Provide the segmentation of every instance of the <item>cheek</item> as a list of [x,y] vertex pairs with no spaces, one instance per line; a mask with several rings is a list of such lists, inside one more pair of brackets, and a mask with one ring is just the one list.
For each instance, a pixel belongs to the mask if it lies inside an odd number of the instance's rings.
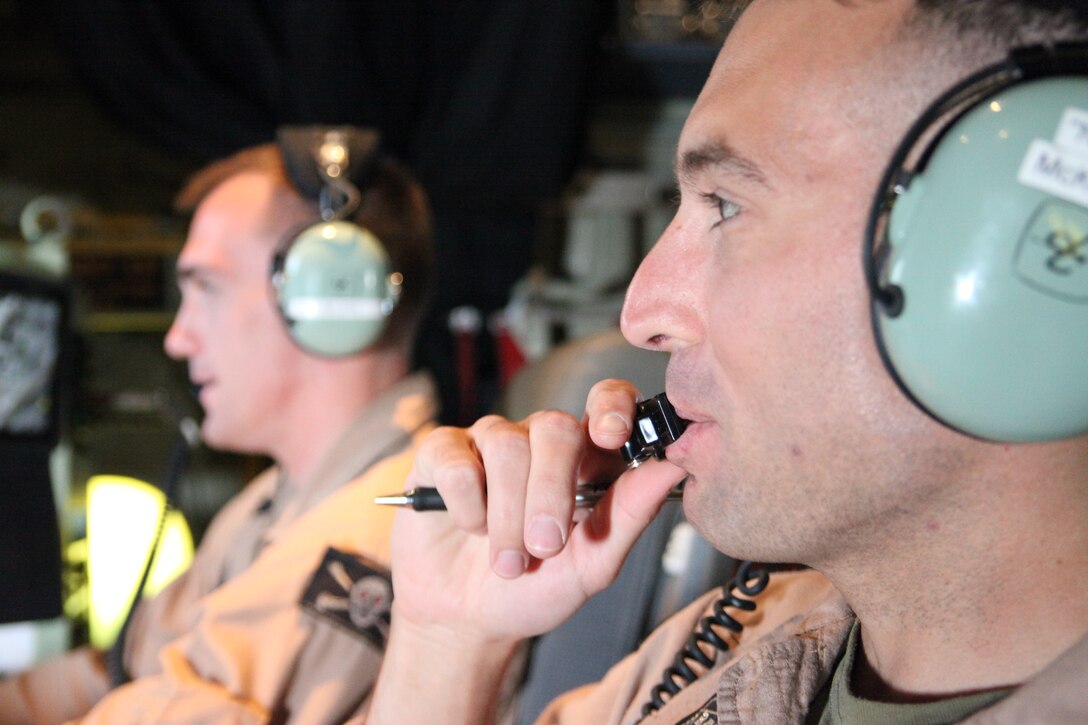
[[288,355],[294,346],[289,334],[287,326],[265,295],[254,293],[243,298],[239,298],[229,314],[229,322],[223,325],[222,330],[226,352],[244,378],[249,378],[248,387],[254,387],[281,373]]
[[733,258],[719,261],[716,278],[707,290],[712,346],[726,383],[737,391],[741,401],[752,394],[750,416],[769,417],[768,424],[786,424],[813,408],[819,409],[840,392],[854,397],[861,392],[859,388],[871,379],[879,364],[869,325],[868,305],[860,263],[860,243],[857,251],[847,241],[856,237],[853,225],[835,225],[831,219],[812,224],[814,217],[803,213],[762,229],[767,235],[735,252]]
[[244,341],[266,347],[270,341],[289,336],[287,324],[282,318],[268,291],[262,287],[255,285],[240,296],[235,307],[236,312],[233,324],[238,328],[237,332],[239,341]]

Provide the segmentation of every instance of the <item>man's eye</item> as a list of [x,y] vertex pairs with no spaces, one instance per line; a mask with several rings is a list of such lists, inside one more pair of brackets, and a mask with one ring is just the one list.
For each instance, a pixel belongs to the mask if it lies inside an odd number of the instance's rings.
[[715,222],[714,226],[726,222],[741,213],[742,209],[738,204],[716,193],[707,193],[702,195],[703,199],[712,209],[716,210],[719,217]]
[[722,221],[726,221],[732,218],[741,212],[741,207],[734,202],[722,197],[716,197],[718,210]]

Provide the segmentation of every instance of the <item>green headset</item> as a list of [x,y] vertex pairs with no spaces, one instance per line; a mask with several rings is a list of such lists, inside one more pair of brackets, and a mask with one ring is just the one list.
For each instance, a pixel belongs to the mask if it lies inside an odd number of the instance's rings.
[[863,262],[872,299],[873,328],[886,366],[905,393],[938,421],[977,438],[1011,442],[1050,441],[1088,432],[1088,43],[1025,48],[1013,52],[1007,60],[967,78],[941,96],[913,125],[889,164],[872,209],[864,243]]
[[378,237],[368,229],[344,220],[358,208],[367,178],[377,160],[380,137],[375,130],[350,127],[288,127],[278,130],[277,141],[290,179],[301,195],[318,202],[322,220],[287,236],[272,258],[271,279],[276,303],[294,341],[307,351],[325,357],[341,357],[356,354],[373,344],[381,335],[400,295],[401,275],[392,269],[390,259]]

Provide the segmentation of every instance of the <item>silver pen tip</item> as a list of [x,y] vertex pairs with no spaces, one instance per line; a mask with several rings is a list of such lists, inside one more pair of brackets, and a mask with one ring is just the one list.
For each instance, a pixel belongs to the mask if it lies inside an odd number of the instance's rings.
[[411,502],[408,496],[401,494],[389,495],[375,497],[374,502],[375,504],[384,505],[397,505],[402,506],[409,505]]

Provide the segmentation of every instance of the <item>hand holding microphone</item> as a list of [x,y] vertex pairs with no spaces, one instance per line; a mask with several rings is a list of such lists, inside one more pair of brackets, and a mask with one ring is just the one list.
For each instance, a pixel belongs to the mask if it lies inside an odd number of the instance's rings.
[[[678,417],[664,392],[652,398],[638,403],[630,437],[619,451],[628,468],[634,468],[651,459],[665,459],[664,449],[681,436],[688,422]],[[447,511],[444,500],[436,488],[424,487],[399,493],[375,497],[375,504],[407,507],[417,511]],[[575,490],[575,508],[592,508],[608,490],[612,481],[601,483],[580,484]],[[682,499],[684,479],[668,493],[667,500],[678,500]]]

